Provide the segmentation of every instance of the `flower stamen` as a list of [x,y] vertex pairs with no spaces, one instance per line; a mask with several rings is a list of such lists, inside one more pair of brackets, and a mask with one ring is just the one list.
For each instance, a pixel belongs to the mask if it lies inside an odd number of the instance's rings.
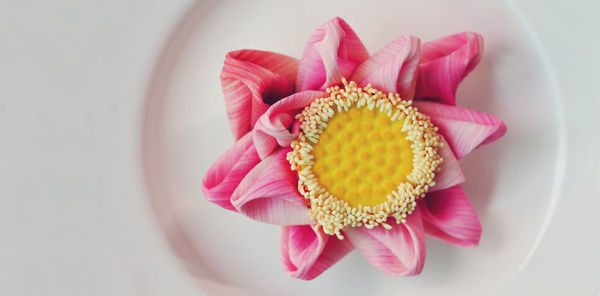
[[385,222],[390,217],[394,217],[398,223],[406,223],[406,217],[414,211],[417,199],[424,197],[429,188],[435,185],[434,178],[442,159],[436,151],[442,146],[442,141],[429,117],[419,112],[409,100],[403,100],[398,94],[390,93],[386,94],[368,85],[363,88],[343,79],[343,89],[338,86],[327,88],[328,97],[318,98],[297,115],[301,130],[290,146],[294,149],[286,156],[293,170],[298,171],[298,190],[309,202],[309,213],[317,223],[322,226],[325,233],[343,238],[341,231],[348,226],[372,228],[381,225],[388,230],[393,227]]

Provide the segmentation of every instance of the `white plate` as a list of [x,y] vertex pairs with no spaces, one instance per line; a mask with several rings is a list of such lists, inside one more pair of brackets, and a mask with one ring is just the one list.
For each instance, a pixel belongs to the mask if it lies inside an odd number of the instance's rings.
[[[181,260],[195,277],[218,281],[225,286],[260,295],[318,295],[347,294],[388,295],[392,293],[405,293],[435,295],[476,295],[505,292],[534,253],[550,223],[559,196],[566,163],[566,125],[554,73],[526,23],[509,5],[495,1],[384,1],[370,4],[360,1],[306,1],[291,3],[283,0],[202,2],[191,8],[174,31],[157,63],[146,102],[143,149],[149,197],[167,238]],[[308,282],[290,278],[281,269],[278,250],[278,227],[258,223],[209,203],[202,197],[201,180],[208,167],[233,143],[229,130],[219,80],[224,55],[229,51],[245,48],[268,50],[299,57],[310,34],[318,25],[334,16],[341,16],[353,27],[371,53],[396,37],[405,34],[417,35],[424,41],[462,31],[476,31],[485,37],[485,49],[482,61],[458,89],[458,105],[494,115],[506,123],[509,131],[502,139],[478,150],[461,160],[467,180],[464,187],[480,218],[484,230],[480,246],[474,249],[458,247],[429,239],[427,261],[422,275],[410,278],[395,278],[387,276],[370,265],[355,251],[315,280]]]

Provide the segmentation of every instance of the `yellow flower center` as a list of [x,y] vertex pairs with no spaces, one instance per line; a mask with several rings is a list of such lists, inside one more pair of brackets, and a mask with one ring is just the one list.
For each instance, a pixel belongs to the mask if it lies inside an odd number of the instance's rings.
[[387,194],[391,193],[399,184],[407,181],[406,177],[413,169],[413,155],[410,141],[406,139],[408,133],[401,131],[405,119],[393,121],[384,113],[366,108],[351,108],[346,112],[338,113],[329,119],[327,128],[323,131],[319,138],[319,142],[313,146],[314,163],[312,169],[320,184],[329,192],[340,199],[348,202],[351,207],[366,206],[374,206],[387,201]]
[[343,89],[338,86],[326,89],[330,96],[317,99],[296,116],[300,123],[301,130],[290,146],[294,149],[286,156],[293,170],[298,172],[298,190],[310,203],[309,212],[326,233],[343,238],[341,231],[347,226],[372,228],[381,224],[387,229],[393,227],[385,222],[390,217],[394,217],[398,223],[406,223],[406,216],[412,213],[416,205],[416,199],[424,197],[430,186],[435,186],[434,177],[442,160],[437,151],[442,144],[436,128],[427,117],[412,106],[412,101],[402,100],[398,94],[385,94],[369,85],[364,88],[357,87],[356,83],[343,80]]

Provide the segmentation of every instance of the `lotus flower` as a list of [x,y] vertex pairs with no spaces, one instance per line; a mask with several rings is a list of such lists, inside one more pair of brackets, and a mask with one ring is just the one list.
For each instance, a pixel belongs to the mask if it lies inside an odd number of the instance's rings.
[[[455,95],[459,83],[480,61],[483,43],[481,35],[465,32],[421,44],[418,38],[409,35],[398,38],[370,56],[360,39],[343,19],[334,18],[318,27],[308,41],[300,60],[272,52],[253,50],[232,51],[226,55],[221,78],[228,118],[236,142],[208,170],[202,182],[203,191],[206,199],[228,210],[235,211],[260,222],[281,225],[280,256],[285,272],[293,277],[308,280],[315,278],[355,248],[373,265],[385,273],[394,276],[416,275],[422,271],[426,254],[425,234],[450,243],[462,246],[478,246],[482,229],[478,218],[460,185],[465,179],[457,160],[482,145],[500,138],[506,131],[506,126],[495,117],[455,106]],[[299,114],[316,99],[328,97],[330,91],[346,82],[344,78],[355,81],[357,86],[372,88],[408,100],[435,125],[441,143],[436,152],[443,160],[436,171],[432,185],[405,215],[374,225],[356,223],[339,231],[339,237],[326,232],[310,212],[311,204],[300,191],[298,172],[291,169],[289,155],[301,132]]]

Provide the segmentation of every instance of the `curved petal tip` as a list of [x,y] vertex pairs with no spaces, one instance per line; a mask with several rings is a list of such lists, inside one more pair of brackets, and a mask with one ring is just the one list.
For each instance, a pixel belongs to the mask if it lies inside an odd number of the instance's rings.
[[460,185],[458,185],[444,190],[428,193],[424,199],[420,200],[418,206],[421,210],[425,230],[427,234],[449,243],[470,247],[477,246],[480,240],[482,228],[478,218],[471,204],[467,198]]
[[340,83],[343,77],[349,77],[355,70],[357,66],[368,58],[369,54],[357,35],[352,29],[343,19],[336,17],[324,23],[318,27],[309,39],[303,53],[298,70],[296,85],[297,91],[308,90],[323,90],[329,87]]
[[388,219],[388,224],[392,225],[392,230],[387,230],[381,226],[376,227],[372,229],[360,228],[350,228],[345,231],[348,238],[359,252],[373,265],[387,274],[394,276],[411,276],[420,274],[423,268],[426,255],[426,248],[425,237],[420,213],[418,207],[406,218],[407,222],[403,224],[397,224],[394,218]]
[[251,130],[259,116],[263,114],[271,104],[294,92],[294,86],[298,63],[297,59],[271,52],[254,50],[241,50],[227,53],[221,75],[221,82],[228,116],[232,132],[235,138],[239,139]]
[[204,195],[207,200],[229,210],[236,211],[235,207],[231,203],[231,196],[245,176],[261,161],[253,144],[251,134],[247,134],[239,140],[220,157],[209,169],[206,173],[202,181],[202,190]]
[[430,98],[449,105],[455,105],[455,95],[459,84],[475,67],[481,59],[483,51],[483,39],[481,35],[471,32],[464,32],[424,43],[422,47],[421,60],[419,67],[415,98]]
[[231,204],[241,213],[252,219],[266,223],[282,225],[301,225],[313,223],[312,218],[310,217],[308,208],[304,199],[297,190],[297,180],[286,159],[286,155],[289,149],[280,149],[268,157],[263,160],[248,173],[233,193],[231,197]]
[[336,237],[325,234],[317,226],[305,225],[300,226],[286,226],[282,227],[280,239],[280,258],[285,272],[293,277],[306,280],[311,280],[318,276],[342,258],[351,251],[353,247],[349,240],[340,240]]
[[439,132],[444,136],[458,159],[463,157],[477,148],[500,138],[507,132],[507,127],[502,121],[495,117],[490,115],[467,109],[435,102],[419,100],[412,103],[421,112],[431,117],[431,121],[439,128]]
[[374,54],[357,68],[351,79],[357,82],[360,86],[364,86],[370,83],[374,87],[386,93],[397,93],[404,99],[412,99],[415,90],[416,82],[416,72],[420,57],[421,45],[419,38],[411,36],[403,36],[396,39]]

